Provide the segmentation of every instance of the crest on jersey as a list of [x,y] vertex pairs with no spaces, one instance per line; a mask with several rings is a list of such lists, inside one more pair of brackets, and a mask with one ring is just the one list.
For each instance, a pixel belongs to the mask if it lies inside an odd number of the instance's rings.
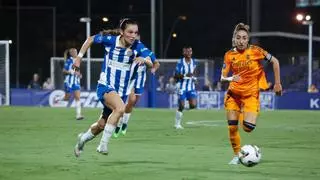
[[133,53],[131,49],[127,49],[126,54],[128,56],[132,56]]

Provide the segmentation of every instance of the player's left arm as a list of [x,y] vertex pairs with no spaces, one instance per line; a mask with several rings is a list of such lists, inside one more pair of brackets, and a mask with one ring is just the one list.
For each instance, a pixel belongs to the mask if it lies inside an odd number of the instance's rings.
[[270,60],[270,63],[272,63],[274,74],[274,81],[275,79],[274,86],[274,91],[276,94],[277,95],[281,96],[282,94],[282,88],[280,76],[280,65],[278,59],[272,56]]
[[153,65],[151,58],[149,55],[150,50],[147,50],[149,49],[145,47],[143,43],[139,42],[139,44],[137,46],[138,53],[138,57],[134,59],[136,60],[135,61],[139,64],[144,64],[149,68],[151,68]]

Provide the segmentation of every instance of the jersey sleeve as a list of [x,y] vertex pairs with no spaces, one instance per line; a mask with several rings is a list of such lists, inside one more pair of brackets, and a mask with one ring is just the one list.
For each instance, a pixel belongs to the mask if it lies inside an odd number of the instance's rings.
[[136,51],[138,52],[137,56],[139,56],[145,58],[149,56],[150,49],[149,51],[148,48],[145,47],[143,43],[139,41],[136,47]]
[[255,55],[261,58],[261,60],[267,60],[265,61],[270,62],[272,58],[272,55],[268,52],[260,47],[256,46],[254,46],[254,48],[256,51]]
[[222,72],[222,76],[227,77],[230,70],[231,64],[231,63],[228,53],[226,53],[224,57],[224,62],[223,64],[221,74]]
[[153,63],[156,59],[156,58],[155,54],[151,51],[150,50],[149,56],[152,62]]
[[107,46],[112,44],[112,40],[113,41],[115,37],[110,35],[108,35],[96,34],[95,36],[94,34],[94,39],[93,43],[96,44],[102,44]]

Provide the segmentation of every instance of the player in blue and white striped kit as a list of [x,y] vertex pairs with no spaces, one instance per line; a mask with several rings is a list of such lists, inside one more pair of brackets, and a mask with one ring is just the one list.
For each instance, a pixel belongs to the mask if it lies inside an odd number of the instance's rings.
[[108,144],[119,120],[123,115],[125,107],[125,102],[127,94],[131,92],[129,91],[130,75],[130,71],[132,63],[135,62],[139,64],[147,64],[152,67],[152,63],[143,44],[138,40],[136,39],[138,35],[138,26],[136,22],[130,19],[123,19],[120,24],[120,31],[121,35],[117,36],[107,35],[102,33],[89,37],[83,45],[74,64],[75,68],[78,69],[80,65],[80,61],[83,55],[86,51],[93,43],[98,44],[102,44],[105,50],[104,62],[103,62],[100,76],[97,87],[97,96],[104,106],[102,113],[99,119],[96,123],[92,124],[90,128],[87,132],[79,134],[79,138],[74,150],[77,158],[81,153],[86,142],[92,139],[102,131],[103,133],[97,151],[102,154],[108,154]]
[[183,49],[183,55],[184,57],[179,60],[176,66],[175,75],[175,77],[178,83],[178,89],[179,87],[178,94],[179,98],[178,102],[179,106],[177,112],[176,111],[175,123],[174,127],[177,129],[184,129],[181,125],[182,117],[186,98],[189,102],[189,108],[192,109],[196,108],[197,104],[196,97],[197,99],[197,93],[195,87],[195,80],[196,82],[195,71],[197,66],[197,62],[196,61],[192,56],[192,47],[186,45]]
[[71,93],[74,93],[75,102],[76,112],[76,119],[79,120],[83,119],[83,115],[82,117],[81,112],[80,91],[80,81],[81,75],[79,71],[77,72],[74,71],[72,67],[74,60],[77,56],[77,50],[74,48],[70,48],[65,51],[65,60],[66,58],[64,65],[63,74],[65,75],[64,86],[65,91],[65,95],[63,99],[64,101],[68,101],[71,95]]
[[[122,118],[121,118],[117,127],[114,134],[114,138],[119,136],[120,129],[123,135],[125,135],[127,131],[127,127],[133,108],[139,100],[144,91],[146,78],[147,70],[147,66],[145,65],[139,65],[135,63],[134,63],[131,68],[132,76],[130,85],[132,88],[132,90],[129,96],[128,101],[126,105],[124,114]],[[148,53],[151,60],[153,64],[153,67],[152,67],[150,72],[155,73],[160,66],[160,63],[157,61],[154,53],[148,49]]]

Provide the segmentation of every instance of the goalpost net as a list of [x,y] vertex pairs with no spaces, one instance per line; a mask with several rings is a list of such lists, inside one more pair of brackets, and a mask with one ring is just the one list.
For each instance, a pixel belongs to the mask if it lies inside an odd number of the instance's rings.
[[9,41],[1,40],[0,41],[0,106],[3,105],[10,105],[10,84],[9,59],[10,58],[9,53]]
[[[82,89],[87,90],[87,85],[88,81],[87,77],[91,78],[90,79],[91,91],[94,91],[99,77],[103,61],[103,58],[90,58],[90,72],[89,76],[87,76],[87,59],[83,57],[81,65],[81,71],[80,69],[82,75],[81,84]],[[57,89],[63,89],[64,77],[62,72],[65,61],[63,57],[51,57],[50,65],[51,77],[52,81]],[[214,72],[214,60],[206,59],[198,59],[198,68],[197,66],[199,85],[201,90],[206,78],[213,82]],[[159,76],[164,76],[164,84],[168,82],[169,78],[174,75],[176,64],[180,59],[157,59],[160,63],[160,67],[156,74],[157,80]],[[147,83],[145,87],[148,87]],[[148,83],[148,80],[145,82]]]

